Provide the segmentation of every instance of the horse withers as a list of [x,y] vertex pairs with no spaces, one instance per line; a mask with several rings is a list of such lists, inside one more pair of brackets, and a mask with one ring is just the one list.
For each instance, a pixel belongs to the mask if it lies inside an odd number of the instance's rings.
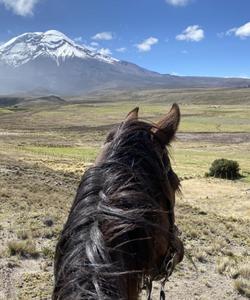
[[164,282],[171,274],[174,268],[183,258],[183,245],[179,238],[174,216],[175,194],[179,189],[180,183],[171,166],[167,147],[174,138],[180,121],[180,111],[178,105],[174,104],[169,112],[156,124],[147,123],[138,119],[138,107],[131,111],[120,125],[115,128],[108,134],[103,148],[94,165],[85,172],[80,183],[66,223],[61,234],[56,248],[54,269],[55,273],[55,284],[53,294],[53,300],[76,300],[80,299],[97,300],[137,300],[145,283],[149,292],[148,300],[150,298],[152,281],[157,280]]

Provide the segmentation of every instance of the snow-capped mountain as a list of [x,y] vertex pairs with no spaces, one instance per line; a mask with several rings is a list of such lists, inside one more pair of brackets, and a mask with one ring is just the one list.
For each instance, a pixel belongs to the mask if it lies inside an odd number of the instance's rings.
[[15,94],[20,93],[45,95],[53,93],[64,96],[80,95],[86,92],[105,89],[166,88],[220,87],[241,87],[250,86],[250,80],[246,79],[241,79],[198,77],[185,77],[165,75],[150,71],[128,62],[119,60],[112,57],[103,55],[100,53],[92,51],[85,46],[79,45],[59,31],[54,30],[50,30],[45,32],[37,32],[25,33],[12,39],[6,43],[0,46],[0,94]]
[[60,95],[78,95],[84,92],[106,88],[124,88],[142,86],[147,86],[150,82],[150,78],[160,78],[163,76],[157,73],[149,71],[131,63],[122,61],[90,50],[86,46],[79,45],[59,31],[54,30],[50,30],[45,32],[37,32],[25,33],[12,39],[6,43],[0,46],[0,93],[16,93],[21,92],[34,93],[38,90],[40,94],[47,93],[56,93]]
[[110,63],[118,62],[118,60],[108,56],[101,55],[100,53],[96,53],[89,50],[85,47],[78,45],[62,33],[58,31],[54,30],[50,30],[43,33],[44,32],[25,33],[19,36],[12,39],[2,46],[0,48],[0,59],[7,64],[14,67],[18,67],[28,62],[36,59],[40,57],[48,57],[55,61],[58,66],[66,60],[66,59],[75,57],[82,59],[92,58],[101,61],[105,62]]

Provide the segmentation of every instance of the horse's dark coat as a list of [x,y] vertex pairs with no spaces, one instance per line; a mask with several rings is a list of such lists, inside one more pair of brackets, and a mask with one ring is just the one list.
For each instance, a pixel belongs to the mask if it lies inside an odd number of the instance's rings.
[[[120,299],[129,300],[136,299],[142,286],[143,276],[151,276],[151,271],[161,263],[164,253],[171,247],[179,248],[181,261],[182,252],[182,246],[175,234],[174,217],[174,193],[179,187],[179,181],[172,169],[166,148],[159,141],[159,136],[152,125],[133,118],[124,122],[115,130],[108,135],[105,148],[100,159],[95,166],[86,171],[82,179],[68,217],[57,246],[55,258],[55,284],[53,299],[82,299],[115,300]],[[168,137],[169,141],[174,137],[175,129],[172,137]]]

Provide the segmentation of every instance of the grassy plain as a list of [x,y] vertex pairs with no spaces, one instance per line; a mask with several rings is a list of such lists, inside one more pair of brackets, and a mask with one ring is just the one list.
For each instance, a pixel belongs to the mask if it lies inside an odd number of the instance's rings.
[[[114,94],[88,95],[80,103],[78,98],[68,103],[40,105],[27,105],[3,106],[0,110],[0,274],[0,299],[49,299],[53,281],[52,261],[55,243],[64,222],[82,173],[92,164],[108,131],[123,119],[127,112],[135,106],[140,105],[140,117],[144,120],[155,122],[169,109],[172,102],[180,102],[182,119],[178,136],[170,149],[173,167],[182,180],[182,195],[178,195],[176,213],[176,220],[183,234],[187,256],[167,285],[167,295],[169,299],[242,299],[250,296],[250,243],[249,236],[250,214],[250,89],[241,90],[177,90],[140,91],[129,94],[122,92]],[[214,159],[223,158],[238,160],[243,178],[234,182],[204,177]],[[159,296],[155,287],[155,300]]]

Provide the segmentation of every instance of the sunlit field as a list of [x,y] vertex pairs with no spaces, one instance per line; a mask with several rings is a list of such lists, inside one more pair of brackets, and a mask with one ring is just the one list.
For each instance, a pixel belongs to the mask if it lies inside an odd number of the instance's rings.
[[[74,99],[61,105],[22,102],[14,106],[0,106],[0,295],[0,299],[50,299],[51,290],[53,285],[53,256],[56,240],[64,222],[81,176],[86,169],[92,165],[108,131],[116,124],[122,121],[128,112],[136,106],[140,106],[140,119],[155,123],[170,107],[171,103],[180,102],[182,118],[178,134],[170,149],[173,167],[181,179],[182,191],[177,198],[176,221],[181,230],[186,249],[186,257],[166,285],[167,297],[174,300],[189,299],[239,299],[250,298],[250,240],[249,236],[250,214],[250,93],[249,89],[238,90],[158,91],[154,93],[145,91],[129,94],[123,93],[86,96],[80,104],[79,99]],[[240,164],[242,178],[234,181],[204,177],[212,162],[218,158],[234,159]],[[159,286],[155,285],[155,299],[158,299]]]

